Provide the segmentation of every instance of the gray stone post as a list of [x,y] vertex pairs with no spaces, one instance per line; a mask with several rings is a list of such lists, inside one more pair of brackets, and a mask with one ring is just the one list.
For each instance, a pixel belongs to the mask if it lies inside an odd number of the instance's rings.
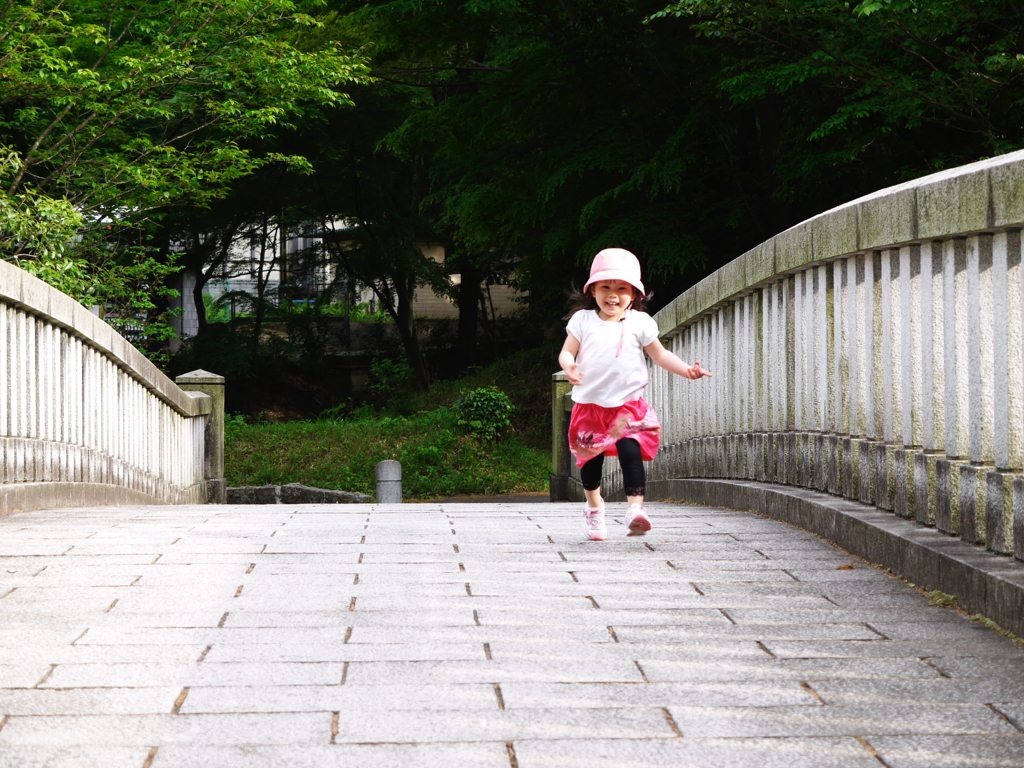
[[563,398],[571,391],[572,387],[563,371],[552,375],[552,469],[549,481],[549,496],[551,501],[569,501],[570,453],[567,440],[568,418]]
[[386,460],[376,464],[376,503],[381,504],[402,504],[401,466],[400,462],[393,460]]
[[226,503],[226,484],[224,466],[224,423],[225,411],[224,388],[225,377],[200,370],[196,370],[177,377],[175,381],[182,390],[200,392],[208,395],[212,402],[212,411],[207,420],[205,432],[205,472],[208,489],[208,503]]

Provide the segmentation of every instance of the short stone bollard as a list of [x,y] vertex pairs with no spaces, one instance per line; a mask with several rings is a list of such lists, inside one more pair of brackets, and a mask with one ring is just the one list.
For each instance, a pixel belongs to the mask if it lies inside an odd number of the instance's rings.
[[376,464],[376,502],[380,504],[402,504],[401,467],[400,462],[393,460],[386,460]]

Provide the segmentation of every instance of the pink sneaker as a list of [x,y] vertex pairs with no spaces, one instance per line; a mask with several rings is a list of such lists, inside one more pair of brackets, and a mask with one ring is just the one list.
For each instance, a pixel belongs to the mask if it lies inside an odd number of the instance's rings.
[[644,535],[652,528],[652,524],[650,520],[646,515],[644,507],[637,505],[631,505],[627,511],[626,519],[626,523],[629,529],[629,535]]
[[597,541],[603,541],[607,535],[607,530],[604,518],[604,507],[597,510],[591,510],[585,506],[584,517],[584,532],[590,540]]

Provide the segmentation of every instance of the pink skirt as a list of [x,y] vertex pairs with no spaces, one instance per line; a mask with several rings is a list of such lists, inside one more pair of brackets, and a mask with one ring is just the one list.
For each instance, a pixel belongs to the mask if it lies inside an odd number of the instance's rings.
[[575,458],[577,467],[581,467],[589,460],[602,453],[612,456],[618,456],[616,442],[624,437],[631,437],[639,443],[643,461],[653,460],[659,448],[661,427],[656,412],[641,398],[614,408],[607,408],[594,404],[575,403],[572,411],[568,433],[570,450]]

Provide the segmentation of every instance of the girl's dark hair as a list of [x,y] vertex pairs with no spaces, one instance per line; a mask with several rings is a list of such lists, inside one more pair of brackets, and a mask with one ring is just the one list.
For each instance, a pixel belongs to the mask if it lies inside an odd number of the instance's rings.
[[[583,310],[598,310],[596,299],[592,293],[577,291],[574,286],[567,302],[569,309],[568,314],[563,317],[564,321],[570,318],[577,312]],[[646,310],[646,303],[652,296],[651,292],[642,296],[638,295],[638,290],[634,287],[634,298],[632,303],[630,309],[642,312]]]

